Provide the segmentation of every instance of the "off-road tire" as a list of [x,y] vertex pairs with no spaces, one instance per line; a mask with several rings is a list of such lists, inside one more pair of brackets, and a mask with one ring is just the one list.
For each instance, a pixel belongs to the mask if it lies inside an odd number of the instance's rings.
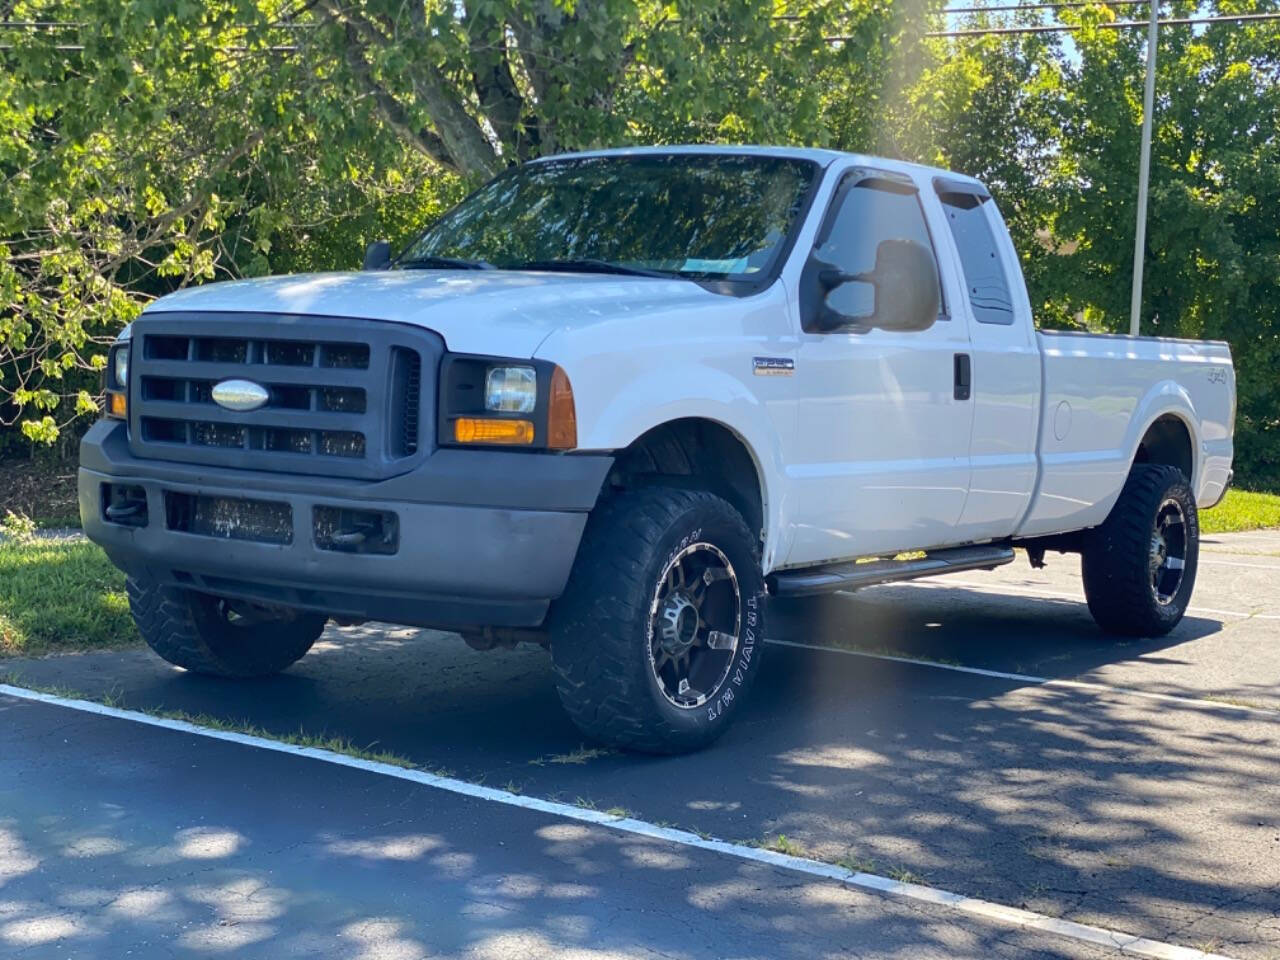
[[326,619],[319,614],[303,613],[264,622],[242,625],[230,623],[218,614],[218,598],[190,590],[162,585],[152,580],[130,577],[127,581],[127,592],[134,621],[141,635],[154,652],[170,663],[196,673],[227,678],[246,678],[267,676],[285,669],[304,655],[323,631]]
[[[590,518],[564,595],[553,605],[548,622],[557,689],[566,712],[587,737],[621,748],[650,753],[681,753],[703,747],[723,733],[745,700],[759,666],[764,627],[764,585],[756,540],[739,513],[725,500],[707,492],[654,486],[619,493],[598,505]],[[739,634],[722,681],[705,692],[709,698],[699,706],[679,706],[665,695],[651,651],[655,642],[652,612],[666,583],[670,565],[694,549],[714,555],[717,550],[731,565],[730,593],[721,595],[723,613],[737,606]]]
[[[1146,637],[1164,636],[1177,626],[1186,611],[1195,582],[1198,558],[1199,530],[1195,499],[1185,475],[1178,468],[1163,465],[1135,464],[1112,511],[1102,525],[1087,533],[1082,555],[1083,582],[1089,609],[1097,624],[1108,633],[1125,636]],[[1166,603],[1159,602],[1152,581],[1153,538],[1158,517],[1171,501],[1180,511],[1185,525],[1182,576]]]

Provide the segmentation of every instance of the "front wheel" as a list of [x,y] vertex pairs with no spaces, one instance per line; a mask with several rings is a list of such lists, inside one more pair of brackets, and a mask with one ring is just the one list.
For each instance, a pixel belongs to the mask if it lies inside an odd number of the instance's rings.
[[599,505],[590,520],[565,594],[555,605],[550,616],[551,650],[561,702],[577,726],[590,737],[619,747],[653,753],[682,753],[706,745],[721,734],[743,702],[758,667],[763,636],[763,579],[755,540],[739,513],[723,499],[703,491],[653,487],[622,493]]
[[327,619],[321,615],[221,598],[182,588],[165,586],[149,579],[129,577],[126,586],[133,618],[140,633],[151,649],[169,663],[197,673],[223,677],[245,678],[267,676],[281,671],[303,656],[323,631]]
[[1183,472],[1172,466],[1135,464],[1118,500],[1104,523],[1088,534],[1082,554],[1082,574],[1088,606],[1096,622],[1107,632],[1129,636],[1152,637],[1168,634],[1185,614],[1196,579],[1199,537],[1198,515],[1194,497]]

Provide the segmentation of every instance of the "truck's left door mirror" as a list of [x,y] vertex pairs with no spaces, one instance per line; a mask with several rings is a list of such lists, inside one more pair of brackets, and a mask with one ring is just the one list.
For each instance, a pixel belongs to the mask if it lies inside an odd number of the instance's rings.
[[914,241],[892,237],[877,244],[874,269],[865,273],[849,274],[832,265],[819,263],[818,279],[824,291],[823,327],[837,329],[844,326],[910,332],[926,330],[936,322],[940,306],[940,291],[937,268],[932,252]]

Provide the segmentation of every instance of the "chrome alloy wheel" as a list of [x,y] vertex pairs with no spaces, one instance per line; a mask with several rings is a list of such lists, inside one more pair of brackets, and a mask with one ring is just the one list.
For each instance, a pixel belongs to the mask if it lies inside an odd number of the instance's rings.
[[1152,533],[1148,562],[1152,594],[1158,605],[1167,606],[1173,602],[1183,581],[1188,547],[1187,522],[1181,506],[1175,499],[1163,500],[1157,512]]
[[649,629],[649,663],[663,696],[677,708],[695,709],[715,696],[726,682],[738,648],[741,624],[741,596],[737,577],[729,560],[720,549],[706,542],[694,542],[672,557],[667,565],[655,591],[650,610]]

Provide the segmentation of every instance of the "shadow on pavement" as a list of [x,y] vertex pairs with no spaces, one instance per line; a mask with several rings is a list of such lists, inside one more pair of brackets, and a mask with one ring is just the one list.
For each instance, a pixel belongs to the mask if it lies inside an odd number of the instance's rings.
[[[810,854],[1038,911],[1244,956],[1273,956],[1280,931],[1280,721],[1180,704],[1026,684],[817,651],[770,647],[750,707],[720,744],[696,756],[657,759],[592,751],[558,708],[546,656],[535,648],[474,654],[455,636],[369,627],[330,632],[313,653],[281,677],[247,685],[183,675],[142,651],[20,663],[15,668],[27,679],[99,694],[113,689],[126,706],[206,713],[284,733],[306,730],[401,754],[421,766],[546,797],[610,808],[740,841],[764,841],[782,834]],[[1188,620],[1171,638],[1120,645],[1100,635],[1079,603],[968,594],[964,590],[896,588],[832,600],[807,611],[780,611],[770,628],[774,637],[954,658],[1010,671],[1069,675],[1140,654],[1178,658],[1177,645],[1219,629],[1213,621]]]
[[[31,958],[170,957],[327,957],[366,960],[466,957],[472,960],[737,957],[782,960],[863,953],[902,958],[1101,957],[1104,951],[920,906],[897,902],[763,866],[468,799],[356,771],[0,697],[0,746],[13,779],[0,785],[0,953]],[[50,734],[69,742],[50,763]]]

